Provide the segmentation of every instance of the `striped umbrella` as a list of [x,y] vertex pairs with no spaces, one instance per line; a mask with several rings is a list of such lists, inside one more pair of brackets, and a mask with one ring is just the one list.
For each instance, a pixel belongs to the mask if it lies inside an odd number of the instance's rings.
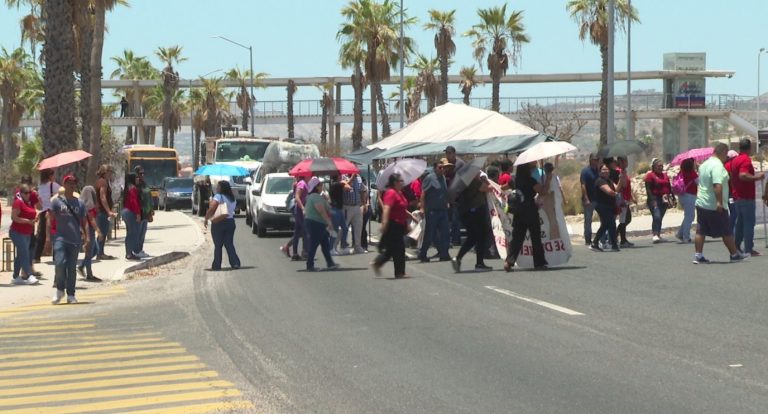
[[355,174],[359,173],[359,168],[353,163],[343,158],[334,157],[332,158],[322,158],[306,159],[298,163],[289,171],[289,175],[297,177],[339,174]]

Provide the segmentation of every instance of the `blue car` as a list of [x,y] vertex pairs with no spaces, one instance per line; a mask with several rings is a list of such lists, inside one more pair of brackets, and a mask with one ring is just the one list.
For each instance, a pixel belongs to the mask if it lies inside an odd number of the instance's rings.
[[159,190],[159,195],[158,208],[168,211],[174,208],[191,208],[191,197],[193,189],[193,178],[165,177]]

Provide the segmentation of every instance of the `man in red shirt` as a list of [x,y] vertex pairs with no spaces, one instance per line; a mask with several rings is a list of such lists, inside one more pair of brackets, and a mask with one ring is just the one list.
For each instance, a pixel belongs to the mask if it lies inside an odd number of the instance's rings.
[[758,256],[761,254],[754,250],[754,231],[756,220],[755,182],[763,180],[765,175],[762,171],[756,174],[751,160],[752,146],[751,139],[745,138],[740,141],[739,148],[740,154],[730,162],[728,172],[730,176],[729,184],[731,189],[737,214],[735,225],[735,241],[737,248],[753,256]]

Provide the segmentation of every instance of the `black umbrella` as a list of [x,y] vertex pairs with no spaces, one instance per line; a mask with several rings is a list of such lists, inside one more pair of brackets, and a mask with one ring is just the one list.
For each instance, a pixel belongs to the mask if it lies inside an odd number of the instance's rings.
[[646,149],[645,145],[639,141],[635,140],[618,140],[612,144],[605,146],[598,151],[598,156],[602,158],[617,157],[625,157],[632,154],[642,154]]
[[476,157],[471,161],[464,164],[460,169],[455,172],[454,178],[451,183],[449,190],[449,193],[453,198],[461,192],[465,190],[482,169],[487,159],[486,155],[481,157]]

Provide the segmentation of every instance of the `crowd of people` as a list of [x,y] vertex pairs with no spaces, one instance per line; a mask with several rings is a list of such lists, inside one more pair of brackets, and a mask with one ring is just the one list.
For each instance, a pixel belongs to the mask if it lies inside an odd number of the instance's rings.
[[[293,260],[306,260],[307,270],[314,271],[316,250],[320,246],[329,269],[337,268],[333,257],[348,251],[355,253],[366,252],[357,245],[368,239],[360,230],[353,231],[353,248],[347,244],[347,227],[363,229],[365,221],[355,217],[365,217],[371,203],[378,203],[381,209],[379,255],[370,263],[377,276],[387,261],[394,261],[394,278],[408,277],[405,267],[407,246],[416,247],[416,260],[424,264],[434,260],[451,263],[454,270],[460,273],[465,256],[474,249],[475,257],[474,272],[493,270],[484,262],[488,258],[498,258],[489,213],[488,193],[493,185],[501,188],[508,200],[505,207],[512,219],[512,230],[508,238],[504,270],[512,271],[526,240],[530,239],[534,270],[546,270],[548,265],[541,238],[540,210],[547,214],[551,223],[554,219],[545,200],[556,191],[562,192],[556,163],[534,162],[515,166],[507,159],[494,162],[483,170],[478,169],[471,177],[462,177],[465,185],[455,185],[456,177],[464,172],[465,162],[456,156],[455,148],[448,146],[443,157],[419,178],[407,183],[399,173],[386,177],[386,188],[379,188],[379,200],[365,200],[368,193],[364,183],[355,177],[332,177],[329,191],[323,196],[323,183],[315,176],[298,180],[292,202],[296,225],[291,240],[280,249]],[[695,243],[693,264],[708,263],[702,252],[704,237],[723,238],[733,262],[760,255],[754,248],[755,207],[755,183],[764,179],[764,174],[755,172],[751,159],[753,144],[748,138],[740,142],[738,153],[724,144],[716,145],[711,158],[702,160],[687,159],[682,162],[679,173],[670,178],[661,159],[653,159],[643,181],[647,208],[652,217],[651,234],[653,244],[666,242],[662,230],[666,211],[679,205],[684,215],[675,236],[680,243]],[[584,213],[584,242],[592,252],[618,251],[635,246],[627,237],[627,227],[632,221],[632,204],[638,204],[628,169],[628,157],[602,158],[593,153],[580,175],[581,200]],[[408,237],[417,223],[421,228],[420,246]],[[600,220],[596,234],[592,230],[593,215]],[[459,231],[462,227],[467,231],[463,241]],[[457,255],[451,257],[450,250],[458,247]],[[433,256],[429,254],[431,247],[437,251]]]
[[[77,177],[70,173],[64,175],[60,184],[56,182],[54,170],[41,170],[38,186],[33,186],[30,179],[24,179],[13,194],[9,235],[15,251],[11,284],[22,285],[38,284],[42,273],[34,269],[35,264],[40,263],[42,256],[52,256],[55,269],[53,304],[58,304],[66,297],[67,303],[77,303],[75,292],[76,277],[79,273],[85,281],[98,282],[103,281],[94,274],[92,265],[95,260],[115,260],[114,256],[106,254],[104,249],[112,223],[117,215],[112,188],[114,171],[109,165],[102,165],[98,170],[95,185],[87,185],[81,188]],[[144,172],[142,167],[138,166],[127,175],[121,200],[123,208],[122,215],[127,231],[125,246],[127,260],[139,260],[149,257],[143,247],[148,225],[153,219],[154,211],[150,189],[143,178]]]

